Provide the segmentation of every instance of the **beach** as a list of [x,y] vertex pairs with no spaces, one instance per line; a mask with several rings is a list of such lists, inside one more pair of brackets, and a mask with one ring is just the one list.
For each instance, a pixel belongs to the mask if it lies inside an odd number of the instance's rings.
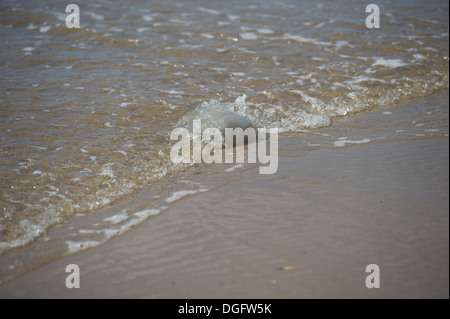
[[[307,152],[292,152],[299,140],[295,137],[280,138],[280,156],[278,173],[271,175],[259,175],[257,166],[249,164],[239,169],[239,174],[202,171],[187,178],[190,182],[208,185],[212,190],[183,198],[175,202],[164,212],[101,246],[55,260],[0,287],[0,298],[261,298],[449,298],[448,275],[449,261],[448,138],[441,138],[380,142]],[[65,267],[76,263],[80,269],[80,289],[67,289]],[[365,270],[370,263],[380,267],[380,288],[368,289],[364,283],[368,274]]]
[[[251,3],[234,0],[210,3],[201,0],[164,2],[132,0],[126,2],[82,0],[69,6],[57,1],[4,0],[0,6],[0,36],[3,42],[0,57],[0,298],[132,298],[448,298],[449,188],[449,28],[448,3],[439,1],[384,1],[368,6],[356,0],[311,2],[302,0],[262,1]],[[242,163],[209,163],[216,150],[222,150],[226,161],[234,142],[221,141],[212,153],[210,137],[226,134],[227,128],[257,129],[258,161],[247,159]],[[80,268],[81,288],[66,288],[67,266]],[[270,132],[265,155],[261,150],[264,132]]]

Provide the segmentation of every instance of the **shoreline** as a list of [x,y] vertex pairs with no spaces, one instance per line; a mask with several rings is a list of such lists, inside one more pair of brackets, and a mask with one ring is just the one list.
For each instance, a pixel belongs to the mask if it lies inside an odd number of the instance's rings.
[[[175,202],[164,212],[101,246],[58,259],[0,286],[0,298],[84,298],[88,297],[107,298],[327,298],[448,298],[449,241],[448,222],[448,138],[413,141],[372,143],[335,149],[321,149],[309,152],[283,153],[284,146],[295,144],[295,137],[287,137],[282,141],[278,174],[265,176],[258,175],[256,166],[240,169],[237,176],[223,172],[226,183],[207,192],[185,197]],[[380,265],[381,289],[365,288],[365,266],[374,263]],[[73,263],[80,265],[81,289],[67,289],[64,284],[66,276],[65,267]],[[208,183],[211,175],[197,174],[188,179],[193,182]]]
[[[60,4],[7,1],[0,12],[0,30],[6,39],[0,60],[3,73],[0,157],[0,298],[449,298],[449,19],[447,2],[399,1],[382,9],[384,18],[376,29],[367,22],[377,20],[380,12],[367,13],[359,1],[321,4],[304,1],[293,3],[207,3],[198,0],[188,3],[100,2],[84,4],[79,30],[63,23],[69,17]],[[215,130],[214,141],[225,138],[225,127],[236,126],[279,131],[276,139],[269,138],[265,147],[256,140],[255,162],[248,143],[244,163],[230,160],[231,148],[222,147],[222,163],[209,164],[212,143],[196,142]],[[67,266],[73,263],[81,267],[81,289],[67,289]],[[381,271],[381,289],[367,289],[367,268],[375,263]],[[177,147],[187,157],[193,162],[176,163]]]

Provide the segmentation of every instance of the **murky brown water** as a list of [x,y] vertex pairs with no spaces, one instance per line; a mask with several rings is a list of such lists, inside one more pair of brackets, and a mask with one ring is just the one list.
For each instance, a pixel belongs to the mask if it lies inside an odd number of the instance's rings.
[[[381,13],[381,29],[367,29],[365,7],[357,1],[337,2],[273,1],[251,2],[229,1],[212,4],[206,1],[160,3],[152,1],[80,1],[81,29],[68,29],[65,25],[65,2],[1,1],[0,6],[0,131],[0,252],[4,256],[15,249],[25,249],[37,237],[50,244],[32,250],[49,258],[59,251],[71,252],[97,245],[160,212],[173,200],[187,193],[170,194],[155,186],[154,196],[145,203],[146,210],[130,209],[113,216],[103,216],[99,210],[139,190],[176,177],[183,168],[173,164],[168,156],[169,134],[181,117],[198,108],[214,107],[213,99],[234,104],[235,111],[251,120],[259,127],[277,127],[286,134],[301,134],[303,149],[309,150],[319,147],[341,147],[384,138],[424,138],[448,136],[448,102],[442,99],[431,105],[414,104],[414,110],[397,106],[448,90],[449,67],[448,30],[448,4],[442,1],[379,1]],[[351,116],[356,112],[384,107],[375,127],[391,127],[391,137],[370,127],[361,119],[361,127],[341,136],[329,136],[320,129],[332,125],[333,118]],[[64,227],[73,216],[82,220],[68,232],[49,234],[50,226]],[[22,267],[21,257],[10,265],[9,258],[2,268],[14,271]],[[81,228],[83,216],[89,216],[89,224],[96,220],[94,229]],[[183,190],[191,193],[207,190],[198,185]],[[362,135],[357,140],[348,137]],[[370,128],[360,134],[362,127]],[[4,269],[0,278],[7,276]]]

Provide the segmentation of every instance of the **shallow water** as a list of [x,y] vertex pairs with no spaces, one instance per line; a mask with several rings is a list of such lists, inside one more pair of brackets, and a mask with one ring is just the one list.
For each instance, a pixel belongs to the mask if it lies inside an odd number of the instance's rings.
[[[0,253],[4,256],[15,248],[26,249],[27,245],[38,238],[53,245],[32,249],[49,258],[57,251],[72,252],[102,243],[113,235],[122,233],[150,216],[160,213],[175,199],[207,189],[198,184],[183,188],[175,195],[156,186],[144,207],[136,207],[114,217],[101,215],[100,210],[131,194],[162,181],[169,185],[183,168],[173,164],[168,156],[170,132],[182,117],[218,104],[214,100],[231,103],[235,111],[249,119],[258,127],[277,127],[286,134],[300,134],[303,142],[298,146],[306,151],[319,147],[344,147],[386,138],[384,131],[370,128],[393,127],[391,139],[448,137],[448,100],[441,98],[433,105],[413,104],[411,111],[404,104],[448,91],[448,3],[441,1],[379,1],[381,13],[381,29],[367,29],[365,7],[358,1],[347,1],[345,5],[334,1],[308,2],[304,1],[254,2],[229,1],[211,4],[207,1],[161,3],[135,0],[126,2],[104,1],[80,1],[81,29],[68,29],[65,25],[65,2],[0,1],[0,32],[2,40],[0,55]],[[361,126],[341,136],[330,136],[322,130],[330,126],[337,117],[352,117],[357,111],[379,109],[376,125],[366,126],[365,135],[359,132],[367,123],[360,117]],[[81,229],[82,221],[73,225],[67,221],[85,216],[96,221],[94,229]],[[48,233],[51,225],[72,227],[73,233]],[[12,266],[9,256],[3,266],[11,270],[23,267],[18,256]],[[92,240],[91,234],[102,236]]]

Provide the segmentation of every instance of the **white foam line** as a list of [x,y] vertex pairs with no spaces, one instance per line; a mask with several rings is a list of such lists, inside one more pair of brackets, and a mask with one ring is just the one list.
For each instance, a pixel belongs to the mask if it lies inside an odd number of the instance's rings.
[[145,219],[151,216],[159,215],[158,214],[162,211],[158,209],[145,209],[147,210],[140,211],[133,214],[139,217],[139,218],[143,218]]
[[215,15],[220,15],[220,12],[216,10],[200,7],[196,9],[199,11],[200,11],[208,13]]
[[88,248],[95,247],[101,244],[101,242],[97,241],[86,241],[82,242],[66,241],[66,243],[68,247],[68,252],[70,253],[74,253]]
[[243,164],[238,164],[234,166],[225,170],[225,172],[230,172],[234,171],[239,168],[242,168],[243,166]]
[[283,39],[288,40],[294,40],[298,42],[309,43],[315,42],[316,40],[317,39],[308,38],[296,35],[292,35],[288,33],[286,33],[283,38]]
[[126,214],[124,213],[120,213],[118,214],[104,219],[104,221],[108,221],[112,223],[112,224],[116,224],[126,220],[130,217]]
[[195,182],[187,180],[182,180],[178,182],[189,183],[190,183],[198,185],[200,185],[200,183]]
[[213,35],[206,33],[202,33],[201,36],[207,39],[212,39],[215,37]]
[[339,140],[334,142],[334,146],[337,147],[342,147],[346,145],[347,144],[363,144],[371,142],[371,139],[365,138],[367,139],[359,140]]
[[122,102],[120,105],[120,107],[128,107],[126,106],[131,105],[135,103],[127,102]]
[[182,191],[177,191],[172,193],[172,195],[165,200],[166,202],[171,203],[176,201],[186,196],[200,192],[197,190],[184,190]]
[[40,27],[39,31],[41,32],[39,33],[45,33],[50,30],[51,26],[44,26]]
[[104,232],[107,237],[105,241],[116,235],[121,235],[132,228],[132,227],[140,224],[148,218],[148,217],[157,215],[167,208],[163,208],[159,209],[148,209],[137,212],[132,214],[138,218],[133,218],[120,227],[120,229],[113,229],[115,230],[108,229],[104,231]]
[[261,34],[273,34],[274,32],[274,31],[270,29],[260,28],[262,29],[258,29],[257,32]]
[[185,94],[184,92],[180,91],[172,90],[168,91],[164,90],[158,90],[158,91],[169,94],[174,95],[180,95]]

